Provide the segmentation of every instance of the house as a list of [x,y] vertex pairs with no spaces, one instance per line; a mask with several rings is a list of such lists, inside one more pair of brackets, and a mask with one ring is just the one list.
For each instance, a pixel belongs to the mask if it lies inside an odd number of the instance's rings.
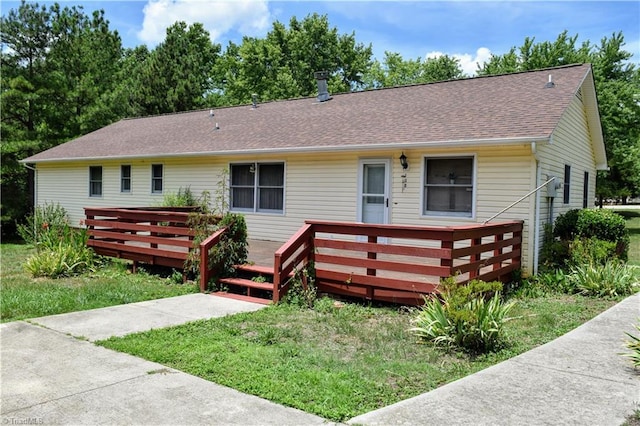
[[[23,160],[36,168],[36,203],[58,202],[67,209],[74,223],[82,221],[84,206],[146,206],[160,204],[164,194],[189,186],[196,195],[205,190],[215,194],[224,170],[229,170],[228,190],[231,210],[245,214],[250,238],[285,242],[307,219],[414,225],[456,225],[498,220],[524,220],[522,267],[529,272],[536,271],[544,224],[569,209],[594,205],[596,170],[606,169],[606,158],[591,65],[583,64],[526,72],[333,95],[324,92],[315,97],[123,120]],[[493,220],[495,214],[524,198]]]

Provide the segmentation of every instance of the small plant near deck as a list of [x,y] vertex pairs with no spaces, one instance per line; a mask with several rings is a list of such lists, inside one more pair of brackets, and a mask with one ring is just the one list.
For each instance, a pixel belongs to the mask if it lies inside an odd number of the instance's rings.
[[24,266],[26,271],[34,277],[49,277],[54,278],[73,275],[93,268],[95,260],[94,252],[86,246],[88,236],[85,230],[80,230],[70,227],[65,209],[58,204],[52,205],[46,204],[35,209],[33,214],[28,217],[26,225],[18,225],[18,231],[24,240],[36,248],[36,253],[27,259]]
[[310,263],[300,270],[296,270],[294,276],[292,277],[288,291],[284,298],[283,302],[292,305],[304,308],[313,308],[317,299],[317,289],[315,283],[315,269],[314,264]]
[[[627,352],[622,354],[623,356],[628,357],[636,368],[640,368],[640,335],[637,336],[630,333],[624,333],[631,339],[625,342],[626,348],[632,352]],[[640,333],[640,317],[636,325],[635,324],[635,329]]]
[[164,207],[199,207],[204,212],[209,211],[210,196],[208,191],[203,191],[199,197],[196,197],[191,190],[189,186],[185,188],[180,187],[176,193],[168,192],[164,194],[163,200],[161,205]]
[[502,282],[485,282],[474,280],[465,285],[458,284],[454,277],[442,281],[440,295],[425,296],[425,305],[421,307],[414,321],[414,327],[410,330],[419,338],[433,343],[437,345],[458,347],[473,353],[482,353],[498,349],[501,343],[503,324],[510,319],[506,317],[513,307],[515,303],[504,303],[501,298]]

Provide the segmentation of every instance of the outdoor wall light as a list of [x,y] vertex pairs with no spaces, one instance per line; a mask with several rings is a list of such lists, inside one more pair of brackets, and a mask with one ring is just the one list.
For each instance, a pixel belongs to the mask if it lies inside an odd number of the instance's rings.
[[399,156],[400,163],[404,171],[405,170],[407,169],[409,165],[408,166],[407,158],[403,152],[402,153],[400,157]]

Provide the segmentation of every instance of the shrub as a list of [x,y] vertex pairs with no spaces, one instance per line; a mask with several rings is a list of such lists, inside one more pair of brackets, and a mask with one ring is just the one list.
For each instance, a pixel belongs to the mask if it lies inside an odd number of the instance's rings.
[[77,274],[93,268],[95,259],[94,251],[86,246],[86,233],[73,230],[71,230],[72,237],[68,237],[63,240],[59,241],[57,245],[40,250],[25,261],[25,269],[34,277],[39,277],[43,276],[55,278]]
[[617,246],[616,242],[602,240],[595,237],[585,238],[577,237],[569,243],[569,257],[567,261],[570,265],[595,264],[604,265],[609,259],[617,257]]
[[194,195],[189,187],[184,188],[180,187],[177,193],[171,193],[169,192],[164,194],[163,200],[161,205],[164,207],[200,207],[202,211],[206,212],[209,210],[210,196],[207,191],[203,191],[199,198]]
[[[215,280],[221,277],[230,277],[235,275],[235,265],[246,263],[248,254],[247,230],[244,216],[237,214],[227,213],[220,219],[212,215],[204,214],[194,214],[190,216],[188,223],[191,229],[195,230],[194,244],[197,245],[218,229],[225,226],[229,229],[222,236],[217,245],[212,248],[209,258],[209,268],[215,270],[215,275],[211,278]],[[200,257],[199,250],[192,250],[185,262],[184,270],[189,272],[191,276],[198,278],[200,270]]]
[[[624,333],[631,339],[625,342],[625,346],[632,352],[628,353],[623,353],[622,355],[630,358],[632,363],[636,367],[640,367],[640,336],[635,336],[630,333]],[[638,319],[638,323],[635,326],[636,330],[640,332],[640,319]]]
[[453,346],[472,352],[484,352],[495,350],[501,344],[503,324],[508,320],[507,316],[515,303],[503,303],[501,296],[502,283],[498,282],[487,283],[474,280],[465,285],[461,285],[455,282],[455,277],[443,281],[440,298],[436,295],[425,296],[425,303],[420,309],[417,316],[414,320],[414,327],[410,330],[420,338],[438,345]]
[[624,261],[628,260],[629,234],[623,217],[609,210],[597,209],[574,209],[558,216],[551,236],[546,228],[541,253],[541,261],[544,266],[555,268],[586,263],[605,263],[609,258],[616,257]]
[[296,270],[294,276],[290,282],[289,288],[282,302],[302,308],[313,308],[317,299],[317,289],[315,283],[315,267],[311,263],[301,270]]
[[26,217],[26,223],[17,225],[17,231],[21,238],[27,243],[37,247],[43,244],[52,246],[56,244],[69,227],[67,211],[59,204],[46,204],[36,207],[35,211],[30,215]]
[[638,289],[638,281],[636,275],[631,267],[614,260],[610,260],[603,265],[597,264],[587,264],[576,266],[572,268],[568,278],[574,292],[587,296],[604,297],[612,298],[632,294]]
[[578,220],[578,216],[581,210],[577,209],[572,209],[563,214],[560,214],[556,219],[554,223],[553,232],[553,236],[558,238],[561,240],[572,240],[576,235],[576,225]]

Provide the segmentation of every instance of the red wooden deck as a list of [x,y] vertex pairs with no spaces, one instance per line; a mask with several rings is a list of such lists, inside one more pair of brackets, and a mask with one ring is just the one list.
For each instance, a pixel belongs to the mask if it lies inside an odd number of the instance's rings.
[[[288,290],[294,272],[313,262],[317,287],[322,292],[366,299],[416,305],[422,303],[422,295],[436,291],[441,279],[455,275],[461,283],[474,279],[508,281],[514,270],[520,268],[521,256],[522,221],[447,227],[429,227],[308,221],[301,229],[285,244],[253,240],[249,240],[249,260],[254,266],[244,268],[250,273],[269,276],[270,282],[264,283],[241,278],[223,279],[226,284],[240,288],[243,294],[250,296],[254,293],[268,294],[274,302],[279,302]],[[186,224],[192,210],[149,208],[85,208],[90,238],[88,243],[98,254],[124,258],[139,262],[182,268],[190,250],[199,249],[201,258],[201,290],[206,291],[213,271],[207,269],[209,251],[216,245],[225,229],[217,231],[197,247],[193,247],[193,233]]]

